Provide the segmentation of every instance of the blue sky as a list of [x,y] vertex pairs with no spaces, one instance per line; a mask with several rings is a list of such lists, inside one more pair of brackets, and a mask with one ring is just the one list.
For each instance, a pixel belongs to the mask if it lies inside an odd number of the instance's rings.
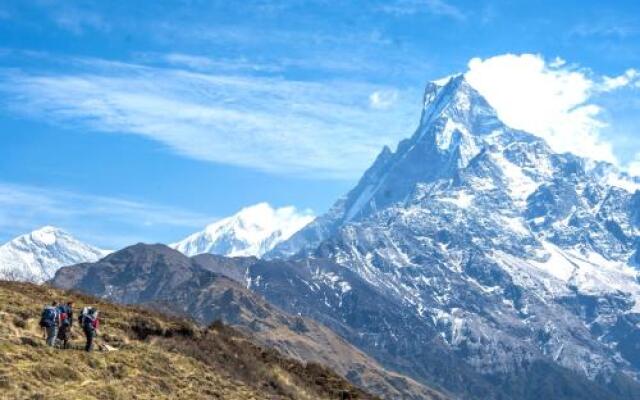
[[589,156],[599,156],[634,171],[640,170],[640,82],[640,4],[636,1],[597,2],[593,1],[462,1],[456,0],[286,1],[3,1],[0,9],[0,242],[44,224],[54,224],[98,246],[114,248],[138,241],[157,242],[174,241],[220,217],[260,201],[322,213],[353,185],[384,144],[392,146],[412,133],[419,117],[422,88],[427,81],[467,70],[473,82],[510,124],[535,131],[564,150],[585,152]]

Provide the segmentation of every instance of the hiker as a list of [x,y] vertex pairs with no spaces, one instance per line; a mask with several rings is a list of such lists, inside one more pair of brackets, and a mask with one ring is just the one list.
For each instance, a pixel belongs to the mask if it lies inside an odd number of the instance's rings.
[[91,352],[93,347],[93,340],[96,335],[99,326],[98,311],[93,308],[89,307],[85,307],[80,317],[82,327],[86,338],[86,342],[85,351]]
[[46,338],[46,342],[48,346],[53,347],[55,346],[58,328],[60,323],[59,317],[59,313],[57,307],[57,303],[58,302],[54,301],[43,309],[40,322],[40,326],[45,330]]
[[58,340],[62,342],[63,349],[68,349],[71,333],[71,329],[73,322],[73,302],[69,302],[65,305],[60,305],[58,308],[60,324],[57,336]]

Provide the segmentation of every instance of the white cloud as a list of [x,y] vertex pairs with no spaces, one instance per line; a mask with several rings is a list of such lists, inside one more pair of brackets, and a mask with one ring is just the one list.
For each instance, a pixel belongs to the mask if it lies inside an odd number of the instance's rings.
[[601,129],[606,125],[601,118],[601,108],[593,102],[593,96],[603,89],[602,84],[594,80],[587,71],[568,66],[562,59],[547,63],[540,55],[526,54],[519,55],[507,54],[485,59],[475,58],[469,62],[469,69],[466,76],[471,85],[481,92],[494,107],[503,121],[514,128],[525,130],[543,137],[558,152],[571,152],[595,159],[616,162],[612,145],[601,137]]
[[369,97],[369,103],[371,108],[379,110],[383,110],[388,109],[394,105],[398,100],[399,95],[397,90],[391,89],[393,90],[382,90],[374,91]]
[[197,73],[176,69],[168,69],[92,61],[84,64],[91,72],[68,74],[37,74],[6,72],[0,76],[0,92],[8,93],[9,105],[13,110],[55,123],[100,131],[137,134],[159,141],[180,154],[201,160],[254,168],[270,172],[293,175],[298,174],[337,178],[353,178],[359,176],[383,146],[394,143],[412,129],[418,102],[371,113],[369,97],[372,92],[386,93],[389,89],[378,85],[340,81],[320,82],[295,81],[276,78]]
[[566,60],[560,57],[557,57],[548,64],[553,68],[558,68],[562,67],[566,65]]
[[635,159],[627,165],[627,171],[630,175],[640,177],[640,154],[638,155],[637,155]]
[[627,70],[622,74],[616,77],[609,77],[607,76],[603,77],[603,82],[600,88],[604,91],[610,91],[629,86],[631,85],[640,86],[640,71],[632,68]]

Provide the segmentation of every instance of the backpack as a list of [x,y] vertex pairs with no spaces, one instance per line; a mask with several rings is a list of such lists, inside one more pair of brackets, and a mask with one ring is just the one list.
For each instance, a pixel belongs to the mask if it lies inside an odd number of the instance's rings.
[[67,327],[71,325],[72,323],[72,313],[69,306],[64,305],[59,307],[60,318],[60,322],[62,326],[66,326]]
[[83,326],[84,317],[88,315],[91,308],[89,307],[84,307],[82,311],[78,317],[78,321],[81,327],[82,326]]
[[93,331],[95,330],[94,323],[95,318],[90,315],[85,315],[83,319],[83,321],[82,326],[85,331]]
[[48,328],[56,325],[57,312],[55,308],[50,306],[47,306],[43,311],[41,316],[40,325],[42,327],[46,327]]
[[61,325],[65,326],[69,326],[70,325],[70,321],[66,312],[62,312],[61,314],[60,312],[60,321]]

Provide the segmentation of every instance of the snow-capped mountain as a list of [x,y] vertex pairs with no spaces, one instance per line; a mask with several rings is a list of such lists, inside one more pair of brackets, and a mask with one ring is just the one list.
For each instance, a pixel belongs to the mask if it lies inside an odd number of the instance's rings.
[[0,246],[0,279],[26,281],[40,283],[51,279],[60,267],[83,262],[91,262],[96,261],[110,252],[99,249],[79,241],[63,230],[50,226],[46,226],[29,233],[18,237]]
[[[274,249],[266,257],[329,258],[402,305],[397,314],[415,316],[427,325],[409,329],[379,328],[378,321],[359,326],[360,346],[373,352],[401,357],[411,371],[427,371],[434,361],[412,357],[425,343],[412,343],[424,332],[423,340],[433,331],[455,355],[483,375],[503,376],[532,368],[542,362],[576,372],[615,394],[629,381],[637,389],[640,376],[640,188],[637,180],[617,170],[613,165],[581,158],[571,154],[556,154],[540,137],[505,126],[485,99],[459,75],[442,85],[431,83],[427,86],[419,127],[412,137],[401,142],[394,153],[386,147],[353,190],[335,204],[333,208]],[[340,299],[326,315],[344,315],[345,294],[336,289],[335,297]],[[334,272],[333,280],[351,288],[347,273]],[[263,277],[260,290],[267,291],[270,283]],[[438,374],[428,370],[423,377],[429,379]],[[610,398],[601,393],[592,398]],[[346,296],[359,296],[351,290]]]
[[306,212],[300,213],[293,207],[272,208],[268,203],[260,203],[243,209],[231,216],[218,221],[206,227],[203,231],[195,233],[180,241],[169,246],[188,256],[207,253],[230,256],[255,256],[259,257],[271,250],[278,244],[287,239],[313,220],[313,216]]

